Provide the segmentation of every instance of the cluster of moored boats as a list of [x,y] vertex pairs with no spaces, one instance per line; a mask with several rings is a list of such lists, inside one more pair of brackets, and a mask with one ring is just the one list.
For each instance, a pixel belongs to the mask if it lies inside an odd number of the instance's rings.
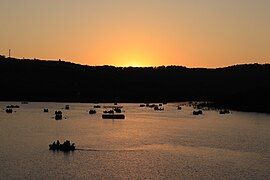
[[[125,115],[123,113],[122,106],[117,106],[117,103],[114,103],[114,106],[104,106],[105,110],[103,111],[102,118],[105,119],[125,119]],[[49,145],[49,150],[56,151],[61,151],[68,152],[76,150],[75,144],[67,140],[62,143],[58,140],[53,142],[53,143]],[[146,107],[154,109],[156,111],[164,111],[163,105],[167,103],[162,103],[164,104],[140,104],[139,108],[140,107]],[[6,106],[6,113],[12,113],[14,108],[20,108],[20,106],[16,105],[10,105]],[[57,120],[61,120],[63,119],[63,115],[62,111],[55,111],[54,115],[56,121]],[[102,107],[99,105],[94,105],[92,109],[89,110],[89,114],[95,114],[98,112],[95,110]],[[195,115],[202,115],[203,111],[198,107],[194,106],[194,108],[199,110],[194,110],[192,114]],[[219,114],[229,114],[230,112],[229,110],[225,109],[221,109],[220,111],[219,109]],[[49,110],[49,109],[44,107],[43,112],[48,114]],[[70,107],[71,106],[67,105],[66,105],[64,109],[69,111]],[[182,110],[182,106],[178,105],[180,106],[177,106],[177,110]],[[25,102],[21,104],[26,104],[26,102]]]
[[145,107],[152,108],[156,111],[164,111],[164,110],[163,106],[162,108],[163,104],[168,104],[166,103],[161,104],[161,103],[157,105],[158,104],[151,104],[147,103],[145,104],[140,104],[139,108],[140,107]]
[[[105,119],[125,119],[125,115],[123,114],[122,113],[122,107],[118,106],[120,107],[112,107],[110,108],[112,109],[103,111],[102,118]],[[108,106],[109,108],[111,107],[109,106]]]
[[[125,115],[123,114],[122,113],[122,106],[117,106],[113,105],[115,106],[104,106],[105,110],[103,112],[102,118],[105,119],[125,119]],[[62,111],[55,111],[54,118],[55,116],[55,120],[61,120],[63,119],[63,115]],[[99,105],[94,105],[94,109],[92,109],[89,110],[89,114],[93,115],[97,113],[97,111],[95,109],[100,108],[102,107]],[[48,113],[49,111],[49,109],[45,108],[43,110],[44,113]],[[71,106],[67,105],[65,106],[65,110],[69,110]],[[110,110],[106,110],[109,108],[110,108]]]
[[[117,102],[116,104],[115,102],[113,106],[104,106],[105,109],[107,109],[103,111],[102,118],[105,119],[125,119],[125,115],[122,112],[122,106],[117,106]],[[146,107],[154,109],[156,111],[164,111],[164,109],[163,105],[168,103],[152,104],[147,103],[145,104],[140,104],[139,107]],[[192,114],[195,115],[202,115],[203,113],[202,108],[199,106],[195,104],[194,103],[194,108],[199,110],[194,110]],[[20,106],[16,105],[9,105],[7,106],[6,107],[6,113],[13,113],[13,109],[16,108],[20,108]],[[62,111],[55,111],[55,112],[54,116],[55,120],[61,120],[63,119],[63,115]],[[102,107],[99,105],[95,105],[92,107],[94,108],[89,110],[89,114],[91,114],[92,115],[97,113],[96,109],[98,109]],[[221,109],[220,111],[219,109],[219,114],[229,114],[230,112],[229,110],[225,109]],[[44,113],[48,113],[49,111],[49,109],[48,108],[44,108],[43,111]],[[65,105],[65,110],[69,110],[70,108],[70,106],[69,105]],[[182,108],[180,104],[178,107],[177,105],[177,110],[182,110]],[[189,107],[190,106],[193,104],[189,103]],[[25,101],[24,104],[26,104]]]
[[10,113],[8,114],[13,113],[13,109],[16,109],[21,107],[17,105],[9,105],[7,106],[6,107],[6,113]]

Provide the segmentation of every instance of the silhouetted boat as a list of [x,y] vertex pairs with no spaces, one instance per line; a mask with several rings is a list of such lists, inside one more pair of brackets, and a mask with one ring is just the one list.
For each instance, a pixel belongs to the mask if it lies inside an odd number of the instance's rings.
[[10,105],[6,106],[6,108],[20,108],[20,106],[16,105]]
[[69,110],[70,108],[69,104],[68,106],[67,104],[65,107],[66,110]]
[[143,104],[140,104],[140,107],[145,107],[147,105]]
[[125,115],[123,114],[103,114],[102,117],[104,119],[125,119]]
[[101,106],[99,105],[94,105],[94,108],[101,108]]
[[182,110],[182,107],[180,106],[177,107],[178,110]]
[[111,109],[118,108],[123,108],[123,106],[109,105],[108,106],[104,106],[102,107],[106,109],[111,108]]
[[12,113],[14,111],[11,109],[6,109],[6,113]]
[[44,108],[43,112],[47,113],[48,112],[50,111],[46,108]]
[[57,141],[52,143],[52,144],[49,145],[49,150],[56,151],[66,151],[64,152],[74,151],[76,148],[75,143],[72,143],[71,145],[70,141],[66,140],[62,145],[59,141],[58,139]]
[[96,114],[96,110],[89,110],[89,114]]
[[62,114],[56,114],[55,116],[55,120],[62,120]]
[[62,112],[60,111],[55,111],[55,120],[61,120],[62,118]]
[[157,106],[155,106],[154,109],[156,111],[163,111],[164,109],[165,108],[160,108]]
[[117,113],[121,113],[122,112],[121,108],[114,108],[114,111]]
[[196,111],[193,111],[193,115],[202,115],[204,113],[200,110]]

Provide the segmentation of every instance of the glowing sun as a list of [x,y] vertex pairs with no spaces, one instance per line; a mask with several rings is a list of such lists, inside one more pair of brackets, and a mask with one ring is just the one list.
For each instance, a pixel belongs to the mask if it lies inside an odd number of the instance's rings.
[[116,61],[117,62],[117,66],[126,67],[144,67],[151,66],[151,58],[147,55],[140,53],[129,53],[118,57]]

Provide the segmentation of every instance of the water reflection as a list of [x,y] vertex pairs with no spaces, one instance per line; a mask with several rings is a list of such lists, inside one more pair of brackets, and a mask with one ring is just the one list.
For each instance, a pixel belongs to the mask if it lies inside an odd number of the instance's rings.
[[[4,109],[7,102],[0,102],[0,109],[4,110],[0,112],[0,139],[1,143],[0,154],[0,178],[10,179],[21,178],[45,179],[58,178],[74,178],[79,179],[83,178],[92,179],[101,178],[116,179],[123,178],[138,179],[142,178],[155,179],[171,179],[188,178],[217,179],[221,177],[227,178],[248,179],[252,177],[262,179],[269,177],[270,125],[270,116],[265,114],[233,112],[233,114],[221,115],[216,111],[204,111],[202,116],[192,116],[193,107],[183,106],[181,110],[177,109],[178,103],[164,105],[164,111],[156,111],[152,109],[139,107],[139,104],[118,104],[124,107],[126,120],[103,120],[101,116],[104,108],[96,109],[96,115],[90,115],[89,110],[95,104],[69,104],[70,110],[64,110],[65,103],[32,103],[24,104],[12,114],[7,114]],[[48,150],[48,144],[58,139],[62,141],[67,139],[75,143],[79,150],[67,153],[59,152],[52,152]],[[61,110],[67,118],[60,121],[53,120],[55,110]],[[42,112],[45,107],[49,109],[48,113]],[[103,107],[110,104],[99,104]]]

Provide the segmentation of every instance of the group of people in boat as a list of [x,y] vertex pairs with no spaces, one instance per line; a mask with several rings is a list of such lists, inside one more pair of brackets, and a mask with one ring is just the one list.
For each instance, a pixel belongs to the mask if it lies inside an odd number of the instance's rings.
[[120,107],[116,107],[110,110],[106,110],[102,112],[105,114],[111,114],[118,113],[122,113],[122,109]]
[[13,111],[13,109],[9,108],[10,109],[6,109],[6,113],[12,113]]
[[65,142],[61,144],[59,140],[58,139],[55,143],[55,141],[51,144],[49,146],[49,150],[58,151],[74,151],[76,149],[75,144],[75,143],[70,144],[72,143],[68,140],[64,141]]
[[55,120],[61,120],[62,118],[62,112],[60,111],[55,111]]
[[13,109],[18,108],[20,108],[20,106],[16,105],[7,105],[6,108],[6,113],[10,113],[9,114],[13,113]]
[[96,114],[96,110],[92,109],[90,111],[89,109],[89,114]]

